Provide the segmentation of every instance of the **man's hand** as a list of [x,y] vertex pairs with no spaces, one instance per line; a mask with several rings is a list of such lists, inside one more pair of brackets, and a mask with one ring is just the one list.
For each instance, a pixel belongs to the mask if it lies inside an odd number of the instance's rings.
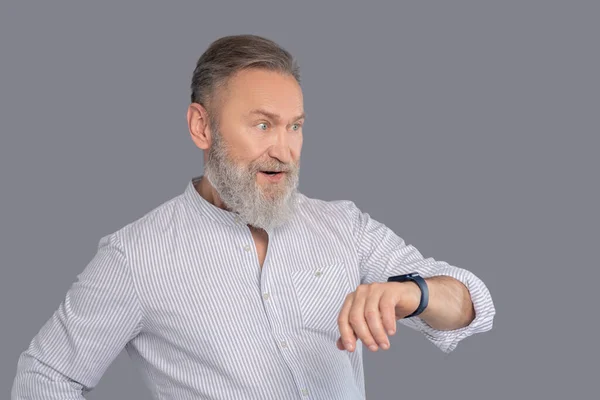
[[347,295],[338,318],[338,324],[341,335],[336,344],[340,350],[354,351],[356,347],[356,340],[360,339],[371,351],[377,351],[378,347],[387,350],[390,346],[388,335],[393,335],[396,330],[396,321],[415,311],[419,305],[421,293],[418,285],[412,282],[386,282],[382,283],[362,284],[353,292]]

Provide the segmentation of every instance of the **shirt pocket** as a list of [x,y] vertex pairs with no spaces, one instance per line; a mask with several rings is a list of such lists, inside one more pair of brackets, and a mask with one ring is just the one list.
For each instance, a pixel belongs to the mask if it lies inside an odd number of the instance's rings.
[[291,276],[297,299],[302,319],[302,324],[305,329],[335,335],[339,333],[337,320],[346,297],[352,290],[344,262],[335,263],[309,269],[304,269],[293,271]]

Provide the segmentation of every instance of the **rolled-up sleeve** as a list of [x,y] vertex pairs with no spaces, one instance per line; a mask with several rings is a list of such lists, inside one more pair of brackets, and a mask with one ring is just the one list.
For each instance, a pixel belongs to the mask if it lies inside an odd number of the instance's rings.
[[104,236],[100,241],[96,254],[71,286],[60,305],[19,357],[16,376],[12,388],[12,400],[49,400],[84,399],[83,394],[95,387],[107,368],[124,348],[126,344],[140,332],[142,325],[142,312],[132,279],[127,260],[116,234]]
[[425,278],[436,276],[450,276],[463,283],[469,291],[475,312],[475,319],[467,326],[456,330],[444,331],[434,329],[418,316],[397,321],[421,332],[443,352],[448,353],[455,349],[460,341],[471,335],[492,330],[495,308],[489,291],[485,284],[474,274],[468,270],[451,265],[444,261],[437,261],[432,258],[424,258],[416,247],[408,244],[388,227],[372,218],[368,213],[364,213],[352,202],[347,202],[352,217],[353,231],[361,272],[361,283],[386,282],[389,276],[417,272]]

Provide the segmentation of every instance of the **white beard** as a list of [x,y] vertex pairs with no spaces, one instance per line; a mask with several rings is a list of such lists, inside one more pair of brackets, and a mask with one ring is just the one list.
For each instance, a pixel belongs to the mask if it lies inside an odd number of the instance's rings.
[[[238,214],[248,225],[265,230],[269,230],[282,225],[291,218],[295,210],[299,177],[299,165],[293,164],[286,165],[274,159],[267,161],[256,161],[247,166],[237,165],[228,158],[227,146],[223,141],[219,132],[213,128],[213,143],[209,150],[204,169],[204,175],[216,191],[225,205],[229,210]],[[257,182],[257,173],[262,170],[287,170],[283,181],[263,189]]]

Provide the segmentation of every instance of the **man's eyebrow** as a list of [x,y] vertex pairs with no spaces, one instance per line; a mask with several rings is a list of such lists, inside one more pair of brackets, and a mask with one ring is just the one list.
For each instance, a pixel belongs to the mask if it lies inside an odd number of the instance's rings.
[[[249,116],[250,115],[256,114],[265,116],[275,121],[280,121],[280,119],[279,115],[270,112],[262,109],[254,109],[249,112]],[[303,113],[293,119],[293,121],[297,121],[298,120],[303,119],[307,116],[306,115],[304,111]]]

